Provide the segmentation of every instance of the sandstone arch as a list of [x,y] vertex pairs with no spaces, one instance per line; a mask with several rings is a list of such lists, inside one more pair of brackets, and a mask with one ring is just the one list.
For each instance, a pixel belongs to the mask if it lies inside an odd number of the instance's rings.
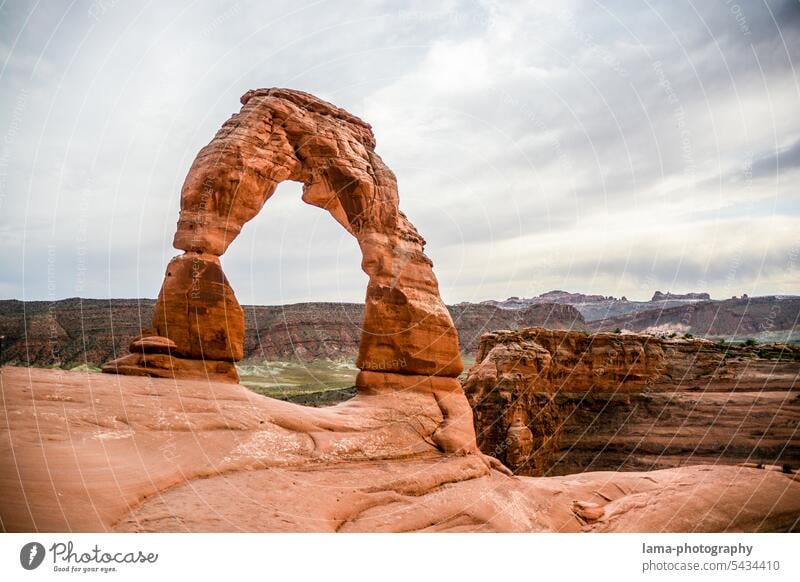
[[357,239],[362,252],[362,268],[369,277],[364,323],[357,365],[362,371],[357,382],[362,390],[377,382],[402,386],[433,382],[461,392],[453,379],[463,370],[454,324],[440,297],[431,262],[424,253],[424,240],[399,208],[396,177],[375,152],[375,139],[369,124],[341,109],[304,92],[273,88],[248,91],[241,99],[242,110],[225,122],[212,141],[199,152],[182,187],[180,216],[173,246],[185,252],[170,261],[156,307],[152,335],[138,338],[131,345],[131,354],[109,364],[105,371],[127,374],[188,377],[209,377],[234,381],[238,379],[233,363],[243,357],[244,320],[242,310],[223,272],[219,259],[249,220],[259,212],[282,180],[303,182],[303,201],[326,210]]

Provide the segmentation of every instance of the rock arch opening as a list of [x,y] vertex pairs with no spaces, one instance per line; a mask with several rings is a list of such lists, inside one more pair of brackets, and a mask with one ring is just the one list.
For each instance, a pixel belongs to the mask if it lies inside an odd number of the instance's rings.
[[[302,183],[287,181],[279,184],[264,210],[253,218],[221,259],[223,267],[240,303],[246,306],[271,306],[313,303],[362,303],[368,279],[360,267],[361,255],[356,239],[326,213],[315,207],[298,202],[302,195]],[[352,323],[360,328],[361,312]],[[249,335],[252,322],[247,319],[246,330]],[[245,348],[245,358],[249,358],[249,351]]]

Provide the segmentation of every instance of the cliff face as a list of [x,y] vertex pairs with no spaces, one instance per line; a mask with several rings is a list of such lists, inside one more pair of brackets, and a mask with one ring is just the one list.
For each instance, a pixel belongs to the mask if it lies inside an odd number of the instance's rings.
[[469,371],[463,386],[474,411],[479,446],[486,453],[497,457],[521,475],[559,475],[591,470],[631,470],[664,468],[697,463],[725,463],[800,464],[800,439],[795,431],[800,418],[800,350],[788,346],[758,347],[728,347],[703,340],[665,340],[643,335],[599,333],[593,335],[533,328],[515,332],[490,333],[483,336],[475,364]]
[[364,310],[361,304],[333,303],[305,303],[285,306],[245,306],[245,339],[244,343],[245,361],[258,362],[266,360],[273,361],[330,359],[334,360],[355,359],[358,353]]
[[[245,306],[245,359],[251,361],[278,360],[353,359],[358,352],[358,346],[362,331],[363,306],[359,304],[333,303],[306,303],[276,307]],[[474,356],[483,334],[492,329],[514,329],[532,326],[542,326],[557,329],[587,330],[586,324],[579,312],[571,306],[559,305],[538,305],[522,310],[507,310],[491,306],[465,303],[447,307],[455,324],[462,353]]]
[[[0,361],[39,366],[61,365],[71,367],[83,364],[99,366],[125,353],[132,338],[147,332],[153,317],[154,301],[147,299],[92,300],[75,298],[52,302],[0,301],[0,335],[5,335]],[[243,306],[245,321],[244,362],[278,361],[351,360],[357,357],[364,315],[364,305],[345,303],[302,303],[282,306]],[[586,322],[573,306],[545,304],[514,311],[486,305],[459,304],[447,307],[455,323],[462,352],[466,355],[473,355],[483,334],[489,330],[544,326],[559,329],[586,329]]]
[[14,362],[26,365],[40,366],[63,365],[70,367],[86,364],[97,366],[126,352],[130,339],[142,333],[142,329],[149,326],[152,319],[154,301],[147,299],[128,299],[98,300],[73,298],[54,302],[5,300],[0,301],[0,335],[4,335],[0,363]]
[[[796,328],[800,302],[799,298],[751,298],[691,304],[587,323],[576,306],[551,303],[535,304],[522,309],[505,309],[491,305],[463,303],[447,307],[455,324],[462,352],[469,356],[476,354],[482,334],[494,330],[510,330],[536,326],[560,329],[611,331],[618,327],[635,331],[651,330],[668,335],[672,330],[700,335],[705,333],[746,337]],[[146,331],[152,321],[154,301],[149,299],[124,299],[98,300],[73,298],[53,302],[0,300],[0,335],[5,335],[0,361],[39,366],[54,365],[74,366],[84,364],[99,366],[125,353],[132,338]],[[243,306],[245,320],[244,361],[248,363],[281,360],[354,359],[358,352],[363,316],[363,305],[344,303],[301,303],[282,306]]]
[[487,305],[467,304],[448,306],[459,334],[459,342],[463,352],[472,355],[477,351],[483,335],[488,331],[502,329],[518,329],[534,326],[565,330],[569,329],[583,331],[589,328],[578,310],[571,305],[541,304],[518,310],[509,310]]

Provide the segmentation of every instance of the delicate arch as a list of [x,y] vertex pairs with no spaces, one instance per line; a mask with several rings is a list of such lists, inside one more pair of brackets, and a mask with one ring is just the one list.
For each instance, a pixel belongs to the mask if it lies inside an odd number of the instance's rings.
[[152,334],[132,342],[132,356],[114,361],[106,371],[156,375],[184,375],[213,374],[232,380],[238,379],[232,363],[243,357],[244,320],[242,311],[218,261],[246,223],[260,211],[282,180],[303,182],[303,200],[327,211],[357,239],[362,253],[362,268],[369,277],[364,323],[357,365],[363,372],[387,372],[392,374],[456,377],[462,370],[456,331],[451,318],[440,297],[431,262],[424,253],[424,240],[400,210],[395,176],[374,151],[375,141],[370,125],[341,109],[304,92],[273,88],[248,91],[242,98],[242,110],[225,122],[212,141],[197,154],[182,189],[180,215],[173,245],[185,252],[170,261],[155,310]]

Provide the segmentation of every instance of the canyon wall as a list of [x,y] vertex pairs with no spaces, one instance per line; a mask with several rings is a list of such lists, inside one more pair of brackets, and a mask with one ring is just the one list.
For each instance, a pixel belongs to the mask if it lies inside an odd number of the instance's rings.
[[484,452],[495,456],[521,475],[560,475],[592,470],[647,470],[703,463],[746,463],[800,467],[800,349],[788,345],[758,346],[731,346],[698,339],[662,339],[647,335],[601,333],[593,334],[535,328],[514,332],[488,333],[482,338],[475,365],[469,371],[463,385],[474,412],[478,444]]
[[[518,309],[507,309],[487,304],[462,303],[446,306],[455,324],[462,354],[472,358],[477,352],[481,335],[489,331],[542,327],[557,329],[612,331],[617,328],[639,331],[650,329],[666,336],[687,333],[763,338],[758,341],[777,341],[781,335],[793,334],[800,314],[800,299],[775,297],[742,299],[690,304],[668,309],[653,309],[639,314],[587,322],[581,314],[582,306],[548,303],[531,304]],[[0,334],[5,336],[0,362],[11,362],[21,365],[74,367],[83,364],[96,367],[127,353],[131,339],[148,331],[153,318],[154,299],[119,299],[103,300],[74,298],[50,302],[0,300]],[[320,302],[276,306],[242,305],[245,318],[243,348],[245,362],[279,361],[354,360],[357,356],[364,313],[363,304]]]
[[[128,346],[135,337],[144,334],[151,325],[155,301],[151,299],[124,299],[102,300],[76,298],[51,302],[0,300],[0,334],[5,336],[0,362],[11,362],[19,365],[76,367],[83,364],[98,367],[128,352]],[[243,361],[249,363],[269,361],[290,361],[307,362],[324,359],[353,361],[357,357],[364,315],[364,304],[346,303],[300,303],[280,306],[243,305],[244,319]],[[486,305],[463,303],[447,307],[457,330],[461,352],[468,357],[474,357],[482,334],[494,329],[513,329],[534,326],[562,329],[586,329],[586,323],[574,307],[566,305],[544,304],[518,310],[508,310]]]

